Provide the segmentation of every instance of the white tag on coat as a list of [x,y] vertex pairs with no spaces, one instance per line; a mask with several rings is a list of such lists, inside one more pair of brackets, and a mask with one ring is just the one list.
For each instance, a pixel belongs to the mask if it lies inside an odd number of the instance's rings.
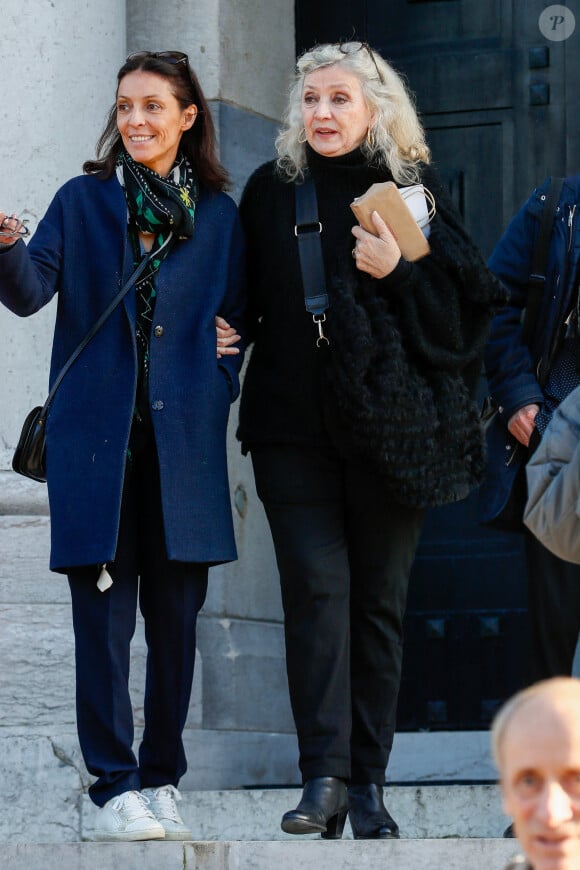
[[106,565],[103,565],[97,582],[97,586],[100,591],[103,592],[105,591],[113,585],[113,581],[109,573],[106,568]]

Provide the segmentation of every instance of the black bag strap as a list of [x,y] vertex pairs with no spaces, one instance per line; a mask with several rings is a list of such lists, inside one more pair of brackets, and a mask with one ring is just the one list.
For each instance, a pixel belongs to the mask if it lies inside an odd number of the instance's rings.
[[528,295],[522,330],[523,343],[530,344],[545,286],[549,248],[554,219],[559,200],[564,179],[560,177],[552,177],[544,205],[538,235],[533,253],[531,270],[528,282]]
[[154,252],[150,252],[147,256],[143,258],[128,280],[121,289],[88,332],[62,368],[54,382],[42,409],[38,422],[41,426],[44,423],[48,410],[56,392],[63,379],[79,356],[90,342],[141,275],[152,256]]
[[322,226],[319,220],[315,183],[306,169],[303,182],[295,184],[296,219],[294,231],[297,239],[306,310],[311,313],[318,330],[317,347],[330,344],[328,338],[324,335],[322,325],[326,319],[326,311],[329,306],[329,300],[327,292],[321,241]]

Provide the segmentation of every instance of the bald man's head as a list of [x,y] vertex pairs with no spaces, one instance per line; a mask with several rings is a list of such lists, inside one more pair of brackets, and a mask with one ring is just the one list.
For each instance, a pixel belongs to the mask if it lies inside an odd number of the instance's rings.
[[580,679],[565,677],[557,677],[539,682],[519,692],[504,704],[495,717],[492,726],[492,750],[497,767],[501,770],[501,759],[503,738],[512,720],[518,715],[525,712],[527,706],[535,701],[545,701],[551,706],[564,703],[569,704],[580,703]]
[[493,751],[499,771],[505,812],[513,818],[515,832],[534,870],[580,870],[580,681],[572,678],[554,678],[537,684],[517,694],[499,711],[492,726]]

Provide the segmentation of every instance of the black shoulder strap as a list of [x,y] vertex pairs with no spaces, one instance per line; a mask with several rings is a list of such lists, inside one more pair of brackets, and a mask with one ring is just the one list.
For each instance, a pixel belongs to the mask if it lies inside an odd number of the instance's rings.
[[63,379],[74,363],[89,343],[140,276],[151,258],[154,252],[150,252],[147,257],[143,258],[128,280],[88,332],[62,368],[54,382],[42,409],[38,423],[42,424],[45,419],[47,413],[55,394]]
[[295,183],[296,223],[294,230],[297,238],[306,310],[311,313],[318,328],[317,346],[330,343],[323,332],[322,325],[326,319],[325,312],[329,305],[322,250],[321,238],[322,226],[319,220],[315,185],[309,173],[305,172],[304,180],[300,183]]
[[545,286],[549,248],[555,214],[559,200],[564,179],[560,177],[552,177],[547,195],[545,200],[537,239],[532,258],[531,272],[528,281],[528,295],[522,330],[523,341],[528,345],[531,340]]

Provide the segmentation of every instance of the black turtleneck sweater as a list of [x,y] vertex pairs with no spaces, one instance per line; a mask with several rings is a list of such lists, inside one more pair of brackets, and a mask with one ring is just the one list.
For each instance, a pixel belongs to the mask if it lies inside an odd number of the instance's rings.
[[[329,417],[334,422],[331,397],[321,383],[321,355],[339,351],[334,343],[323,351],[316,347],[317,329],[305,307],[297,243],[295,235],[295,186],[281,179],[273,161],[256,169],[246,186],[239,206],[247,241],[249,310],[249,336],[255,341],[243,386],[238,434],[245,450],[257,444],[289,444],[318,447],[340,442],[339,432],[329,431]],[[354,198],[361,195],[375,182],[393,180],[388,172],[369,166],[359,149],[338,158],[323,157],[308,147],[308,165],[316,187],[329,303],[328,319],[332,318],[333,279],[347,271],[359,277],[351,252],[356,240],[350,231],[357,223],[349,206]],[[377,283],[377,290],[396,285],[411,266],[402,260],[393,273]]]

